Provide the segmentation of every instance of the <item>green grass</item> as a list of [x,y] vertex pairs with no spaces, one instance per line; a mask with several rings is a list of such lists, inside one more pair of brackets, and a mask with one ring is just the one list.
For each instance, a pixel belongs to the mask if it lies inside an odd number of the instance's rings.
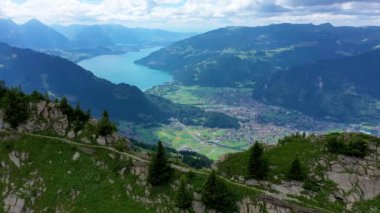
[[[319,144],[305,141],[294,141],[296,142],[287,143],[283,145],[271,147],[265,150],[264,154],[264,158],[268,161],[270,168],[268,176],[271,180],[275,175],[280,179],[284,179],[287,172],[292,162],[297,155],[304,166],[305,166],[309,163],[314,161],[321,156],[323,147]],[[241,152],[229,155],[226,161],[219,163],[218,167],[220,170],[222,172],[229,176],[247,176],[247,166],[249,158],[249,151]]]
[[[109,151],[98,149],[92,149],[92,154],[87,154],[81,151],[81,148],[52,139],[43,139],[32,136],[24,136],[20,135],[15,139],[3,139],[8,133],[0,133],[0,162],[5,160],[11,169],[5,169],[0,167],[1,174],[9,174],[15,191],[21,191],[21,188],[25,188],[25,184],[27,180],[36,180],[39,176],[43,181],[37,181],[29,190],[35,194],[40,193],[38,189],[41,189],[41,196],[37,198],[32,208],[36,212],[43,212],[41,211],[53,212],[59,209],[66,212],[156,212],[157,207],[145,205],[134,200],[126,194],[126,186],[130,184],[133,188],[133,194],[141,196],[144,195],[145,187],[136,184],[138,178],[130,174],[125,175],[123,178],[117,173],[121,168],[127,166],[127,160],[122,160],[112,159],[109,155]],[[175,171],[173,177],[168,185],[153,187],[151,191],[151,197],[156,197],[164,195],[169,197],[170,201],[160,204],[160,208],[173,209],[173,201],[175,192],[170,185],[184,173]],[[231,183],[226,183],[232,192],[240,199],[244,197],[256,198],[260,193],[252,188],[237,186]],[[13,151],[29,153],[29,156],[22,168],[17,168],[9,159],[9,153]],[[207,177],[202,174],[195,174],[189,179],[189,183],[193,186],[194,191],[201,192],[202,187]],[[80,157],[77,161],[73,161],[72,158],[75,152],[80,152]],[[102,168],[95,166],[96,162],[103,162],[106,167]],[[73,192],[80,192],[78,196],[74,199],[71,198]],[[30,208],[30,203],[29,196],[25,195],[26,203]],[[4,191],[5,186],[0,184],[0,191]],[[1,201],[1,210],[3,210],[3,205]]]
[[217,87],[190,86],[176,85],[173,85],[166,87],[155,88],[146,92],[163,97],[172,101],[176,103],[196,106],[204,108],[211,107],[210,103],[215,100],[219,100],[227,102],[233,102],[237,96],[242,97],[250,98],[252,93],[252,87],[245,87],[241,84],[241,88]]
[[[134,201],[126,195],[124,185],[130,181],[134,177],[129,176],[125,179],[121,179],[116,171],[111,171],[116,162],[112,161],[105,151],[96,150],[92,157],[82,152],[79,161],[73,161],[72,157],[78,148],[52,140],[29,137],[22,137],[16,141],[8,142],[12,144],[12,149],[21,152],[29,153],[28,164],[19,169],[9,160],[8,155],[11,150],[5,149],[0,150],[0,161],[6,161],[11,166],[10,171],[10,179],[18,189],[24,185],[27,180],[37,178],[32,172],[37,171],[37,176],[42,178],[43,184],[37,187],[47,188],[37,200],[33,208],[37,212],[42,212],[45,208],[49,212],[54,212],[57,207],[66,212],[122,212],[127,209],[132,211],[145,212],[155,212]],[[100,169],[94,165],[93,158],[105,162],[109,169]],[[78,190],[80,193],[76,199],[72,200],[70,194]],[[112,185],[109,180],[115,181]],[[4,186],[1,186],[1,192]]]
[[[159,140],[163,141],[167,145],[173,148],[178,149],[182,149],[187,148],[198,152],[214,160],[227,153],[237,152],[236,148],[243,149],[247,148],[246,143],[238,141],[220,141],[221,147],[214,144],[206,143],[208,141],[213,141],[217,138],[225,134],[225,130],[216,130],[200,127],[188,127],[188,129],[191,133],[181,129],[177,129],[170,126],[160,126],[162,127],[148,128],[137,128],[137,134],[140,138],[140,140],[153,143]],[[194,135],[202,141],[200,141],[193,137]],[[223,146],[228,146],[233,148],[223,147]]]
[[380,212],[380,196],[378,196],[374,199],[370,200],[354,204],[353,208],[354,212],[362,212],[375,213]]

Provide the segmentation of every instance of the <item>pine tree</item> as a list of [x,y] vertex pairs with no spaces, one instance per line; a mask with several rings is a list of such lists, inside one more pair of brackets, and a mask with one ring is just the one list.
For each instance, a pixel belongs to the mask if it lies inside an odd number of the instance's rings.
[[161,185],[166,183],[170,179],[171,175],[171,169],[167,161],[165,151],[161,141],[159,141],[158,144],[156,153],[152,156],[151,161],[149,165],[148,178],[148,182],[153,185]]
[[263,149],[261,145],[257,142],[256,142],[252,148],[250,150],[250,156],[248,164],[248,176],[249,178],[260,179],[265,179],[267,175],[267,164],[265,160],[263,158],[262,160]]
[[187,188],[187,181],[185,177],[183,175],[180,180],[180,184],[175,198],[176,206],[181,209],[187,209],[191,208],[192,200],[193,199],[192,192],[188,189]]
[[117,129],[115,125],[110,121],[108,112],[106,111],[104,111],[101,119],[98,123],[98,125],[97,129],[98,135],[105,136],[117,131]]
[[300,161],[298,157],[296,157],[292,163],[290,169],[288,173],[288,179],[291,180],[303,181],[305,176],[302,170]]
[[6,93],[5,97],[3,101],[4,107],[4,121],[10,124],[12,128],[17,128],[19,124],[20,124],[26,121],[29,117],[29,109],[28,102],[24,94],[18,89],[12,89]]
[[202,201],[205,205],[207,208],[216,210],[220,212],[234,212],[236,209],[235,200],[234,196],[228,189],[223,180],[219,179],[216,174],[213,170],[208,177],[208,178],[205,183],[202,190]]

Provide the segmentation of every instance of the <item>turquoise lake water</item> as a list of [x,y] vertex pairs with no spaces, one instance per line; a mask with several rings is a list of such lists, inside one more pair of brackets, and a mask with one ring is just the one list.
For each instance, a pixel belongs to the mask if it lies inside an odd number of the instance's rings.
[[148,49],[143,49],[138,52],[130,52],[126,54],[120,55],[106,55],[100,56],[85,60],[79,62],[78,65],[90,71],[98,77],[103,78],[117,84],[120,83],[125,83],[137,86],[139,88],[144,91],[157,85],[172,81],[173,79],[171,75],[165,72],[148,68],[148,67],[143,66],[133,63],[137,60],[142,58],[161,48],[150,48]]

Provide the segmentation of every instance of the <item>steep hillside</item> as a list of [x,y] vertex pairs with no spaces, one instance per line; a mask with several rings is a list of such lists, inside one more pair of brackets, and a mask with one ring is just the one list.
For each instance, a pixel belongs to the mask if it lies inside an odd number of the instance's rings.
[[82,107],[86,108],[90,108],[95,115],[99,115],[103,110],[107,109],[110,113],[112,117],[133,121],[161,121],[166,119],[166,115],[162,112],[146,97],[144,93],[134,86],[123,84],[116,85],[103,79],[98,78],[90,72],[71,62],[61,58],[40,53],[30,50],[11,47],[5,44],[0,44],[0,79],[4,81],[8,87],[16,87],[20,86],[25,92],[30,93],[35,90],[45,93],[54,98],[67,97],[71,103],[81,103]]
[[376,27],[359,28],[349,27],[334,27],[329,24],[318,25],[306,24],[279,24],[260,27],[227,27],[189,38],[162,49],[139,61],[139,63],[154,68],[168,71],[174,74],[176,79],[184,83],[213,86],[234,86],[239,83],[250,84],[254,82],[266,82],[273,72],[290,67],[320,60],[359,54],[370,50],[380,44],[380,28]]
[[48,94],[50,98],[60,98],[65,97],[74,105],[80,103],[83,108],[90,109],[95,116],[99,116],[104,110],[108,110],[112,118],[125,121],[148,124],[166,123],[171,116],[192,125],[206,125],[211,127],[232,128],[239,127],[238,120],[221,113],[218,114],[207,112],[198,108],[173,103],[165,99],[150,95],[145,94],[135,86],[124,84],[114,84],[106,80],[96,77],[92,73],[69,61],[55,56],[51,56],[33,51],[28,49],[22,49],[13,47],[0,43],[0,80],[4,81],[8,87],[20,87],[24,92],[29,93],[36,91]]
[[70,41],[66,37],[35,19],[33,19],[21,25],[16,24],[10,20],[0,19],[0,41],[16,46],[25,48],[42,49],[66,48],[70,47]]
[[[354,212],[376,212],[380,210],[380,169],[378,163],[380,152],[380,138],[364,134],[350,133],[334,133],[330,134],[317,136],[313,135],[309,136],[293,135],[280,140],[277,145],[264,148],[263,158],[268,166],[268,173],[265,180],[255,180],[249,177],[248,167],[250,159],[251,151],[247,151],[239,153],[227,155],[217,163],[218,170],[225,176],[243,183],[260,186],[266,189],[285,196],[295,197],[303,200],[304,203],[314,203],[329,209],[333,212],[342,212],[346,210]],[[300,174],[302,181],[297,181],[290,178],[290,174],[294,175],[294,170],[291,170],[292,163],[296,158],[300,160],[301,168]]]
[[[86,117],[82,119],[83,112],[80,108],[72,109],[62,100],[58,103],[54,103],[47,100],[40,94],[34,93],[28,97],[17,90],[8,90],[1,88],[0,123],[0,190],[2,194],[0,204],[0,209],[6,212],[58,211],[67,212],[77,211],[92,212],[119,212],[123,211],[142,212],[178,212],[176,197],[178,190],[178,178],[187,176],[188,186],[192,195],[190,202],[191,206],[195,212],[206,212],[201,196],[208,172],[191,169],[183,163],[196,166],[204,160],[200,160],[198,155],[168,151],[170,166],[173,171],[171,176],[164,185],[153,186],[148,183],[149,163],[152,152],[149,146],[140,144],[133,145],[128,139],[119,137],[114,131],[102,134],[110,125],[107,116],[98,121]],[[260,190],[242,185],[218,178],[218,182],[225,184],[229,192],[237,189],[237,193],[229,194],[230,199],[237,200],[234,209],[260,209],[266,206],[276,209],[304,210],[310,210],[274,197],[264,196]]]
[[[379,211],[378,196],[380,192],[378,160],[380,139],[368,135],[348,133],[313,136],[296,135],[279,140],[279,145],[266,149],[264,154],[269,170],[266,181],[251,179],[245,175],[249,164],[249,152],[238,153],[229,155],[219,162],[215,168],[218,173],[195,169],[200,165],[210,165],[207,161],[198,155],[162,149],[162,153],[167,159],[170,170],[170,177],[158,185],[152,184],[149,176],[155,167],[150,166],[157,160],[157,148],[146,145],[118,136],[105,113],[100,121],[92,119],[79,108],[72,109],[64,100],[57,102],[48,101],[41,94],[25,95],[14,89],[10,90],[2,88],[0,92],[0,190],[2,194],[0,202],[0,209],[6,212],[30,212],[51,211],[74,212],[78,211],[91,212],[118,212],[123,211],[142,212],[179,212],[178,206],[181,195],[181,184],[184,180],[190,196],[186,201],[193,212],[200,213],[212,211],[213,207],[222,212],[301,212],[305,213],[322,212],[341,212],[346,209],[358,212]],[[296,155],[303,162],[294,175],[301,168],[307,176],[303,183],[299,181],[288,181],[289,166]],[[217,199],[206,195],[212,193]]]
[[380,50],[375,50],[361,55],[332,60],[322,61],[292,68],[288,70],[279,72],[273,75],[265,85],[258,85],[254,93],[254,97],[270,104],[283,106],[298,110],[314,117],[324,117],[341,121],[359,122],[363,121],[372,122],[380,121],[380,85],[378,81],[380,78]]

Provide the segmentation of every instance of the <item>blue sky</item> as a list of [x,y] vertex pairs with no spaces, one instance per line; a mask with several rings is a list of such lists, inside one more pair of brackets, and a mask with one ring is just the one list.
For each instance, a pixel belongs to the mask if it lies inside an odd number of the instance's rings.
[[112,23],[121,24],[131,27],[138,27],[157,28],[173,30],[200,31],[226,26],[237,25],[254,26],[285,22],[292,23],[322,23],[329,22],[335,25],[352,25],[357,26],[380,25],[380,0],[0,0],[0,18],[9,18],[20,23],[24,22],[32,18],[36,18],[47,24],[97,24]]

